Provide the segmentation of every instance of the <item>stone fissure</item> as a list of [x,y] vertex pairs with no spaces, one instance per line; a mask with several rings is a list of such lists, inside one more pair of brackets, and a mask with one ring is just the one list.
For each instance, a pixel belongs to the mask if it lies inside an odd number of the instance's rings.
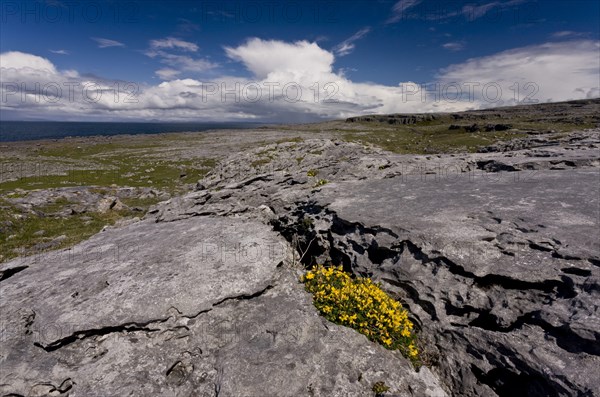
[[5,280],[18,273],[28,268],[28,266],[19,266],[17,267],[9,268],[3,271],[0,271],[0,282]]
[[109,326],[93,329],[78,331],[64,338],[55,341],[47,345],[43,345],[38,342],[34,342],[34,345],[39,347],[48,352],[54,351],[80,340],[114,333],[127,332],[125,333],[138,332],[155,332],[161,330],[157,328],[149,328],[148,325],[166,321],[166,319],[158,319],[143,323],[130,323],[114,326]]
[[[446,269],[459,285],[484,291],[493,291],[494,296],[504,296],[503,300],[527,300],[534,306],[539,303],[550,306],[553,302],[576,298],[578,293],[575,284],[571,278],[561,275],[559,279],[548,279],[541,281],[527,281],[499,274],[488,274],[479,276],[467,270],[463,266],[432,248],[429,254],[424,252],[421,247],[409,239],[400,240],[397,232],[377,226],[366,226],[358,222],[348,222],[328,208],[305,202],[299,203],[274,223],[277,230],[290,241],[292,235],[295,241],[308,242],[318,235],[317,246],[308,251],[313,255],[303,261],[307,267],[325,258],[356,274],[361,273],[381,275],[380,281],[402,290],[405,302],[419,306],[429,318],[416,315],[418,324],[425,334],[435,335],[436,340],[445,339],[439,335],[441,323],[446,323],[457,332],[468,327],[478,328],[485,332],[508,334],[518,331],[527,326],[539,327],[547,336],[553,339],[559,348],[573,354],[583,353],[598,356],[600,335],[587,339],[577,334],[566,324],[555,326],[544,320],[542,310],[532,310],[519,315],[516,307],[517,316],[498,317],[494,303],[478,307],[466,304],[457,306],[444,298],[446,318],[464,318],[463,322],[457,323],[440,318],[434,297],[425,292],[431,290],[410,278],[399,276],[398,270],[403,269],[402,258],[405,253],[418,262],[424,272],[431,271],[434,278],[441,268]],[[566,391],[555,395],[570,395],[560,383],[548,378],[534,365],[522,359],[519,370],[511,371],[500,365],[503,355],[517,361],[519,356],[517,351],[505,348],[505,353],[496,357],[498,367],[486,371],[478,370],[479,360],[467,353],[470,358],[459,364],[464,378],[466,370],[478,381],[489,386],[500,396],[508,396],[517,389],[504,383],[509,381],[534,395],[551,390],[553,394],[558,390]],[[460,354],[455,346],[449,350],[448,341],[437,346],[441,354]],[[528,247],[556,256],[556,250],[531,242]],[[589,270],[571,268],[563,273],[585,277],[591,275]],[[457,395],[462,395],[467,390],[455,384],[452,390]],[[441,369],[440,373],[454,377],[457,372],[450,369]],[[379,242],[382,232],[387,242],[383,244]],[[448,295],[452,291],[440,292]],[[426,266],[433,266],[434,271]]]
[[[57,340],[45,345],[34,341],[34,345],[41,348],[47,352],[51,352],[71,344],[80,340],[116,333],[124,333],[144,332],[149,333],[175,329],[179,326],[168,328],[152,328],[152,326],[157,324],[166,323],[172,316],[160,319],[155,319],[142,323],[129,323],[118,325],[78,331],[66,337]],[[215,308],[229,301],[233,301],[248,300],[259,297],[269,290],[273,288],[273,285],[267,285],[266,287],[253,293],[236,295],[224,298],[212,304],[210,308],[202,310],[193,315],[187,316],[176,308],[172,307],[177,312],[179,316],[190,319],[194,319],[209,312]]]

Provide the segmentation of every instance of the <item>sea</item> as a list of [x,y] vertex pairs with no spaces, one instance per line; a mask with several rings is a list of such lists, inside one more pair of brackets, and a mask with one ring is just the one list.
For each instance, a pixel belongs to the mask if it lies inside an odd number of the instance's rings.
[[185,123],[141,122],[66,122],[44,121],[0,121],[0,142],[46,139],[56,139],[68,137],[105,136],[128,134],[154,134],[170,132],[197,132],[218,129],[239,129],[259,127],[265,123],[238,122],[210,123],[205,122]]

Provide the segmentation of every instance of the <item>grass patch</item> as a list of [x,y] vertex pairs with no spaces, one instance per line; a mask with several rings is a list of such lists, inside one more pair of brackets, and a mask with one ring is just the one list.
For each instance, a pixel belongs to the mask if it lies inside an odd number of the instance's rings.
[[59,175],[48,175],[38,174],[0,183],[0,195],[18,189],[28,190],[80,186],[92,186],[109,187],[113,185],[135,187],[150,187],[160,190],[167,191],[172,194],[179,193],[186,190],[186,184],[195,183],[216,166],[216,160],[209,158],[193,160],[183,160],[177,161],[137,157],[130,155],[107,155],[101,160],[105,167],[98,169],[70,169]]
[[156,196],[152,197],[144,198],[134,197],[124,198],[120,199],[122,203],[129,207],[133,209],[138,208],[142,210],[144,215],[150,207],[162,201],[162,199]]
[[[591,117],[584,117],[580,119],[568,120],[561,116],[553,116],[543,113],[532,115],[515,114],[508,118],[492,114],[483,114],[477,115],[466,115],[464,119],[455,119],[451,114],[437,115],[435,119],[418,122],[414,124],[390,124],[384,121],[359,121],[346,124],[345,128],[339,129],[342,139],[367,145],[373,145],[395,153],[408,154],[429,154],[467,152],[475,152],[479,146],[487,146],[502,141],[506,141],[527,136],[527,132],[537,132],[546,133],[553,130],[560,134],[583,129],[594,128],[596,124]],[[507,124],[512,126],[512,130],[484,132],[486,125]],[[451,124],[463,126],[479,125],[482,131],[478,132],[468,132],[463,129],[448,130]]]
[[384,382],[380,381],[373,384],[372,389],[376,396],[381,396],[385,393],[390,389]]
[[[80,148],[77,143],[64,141],[60,147],[41,148],[36,154],[39,158],[33,173],[15,180],[3,181],[0,185],[0,197],[17,198],[26,196],[28,190],[84,186],[93,186],[93,192],[105,195],[110,194],[118,187],[151,188],[174,195],[182,194],[216,166],[216,160],[211,158],[187,159],[177,159],[177,153],[169,153],[172,160],[158,157],[160,142],[149,144],[81,144]],[[70,208],[73,203],[62,197],[34,211],[23,210],[0,198],[1,215],[0,220],[0,261],[5,261],[18,256],[69,247],[99,232],[104,226],[114,224],[117,220],[135,216],[143,216],[149,207],[160,201],[159,197],[137,198],[121,198],[126,206],[137,209],[112,210],[105,213],[90,212],[66,215],[60,213]],[[54,166],[58,157],[63,161],[62,168]],[[95,169],[85,169],[91,163]],[[14,193],[19,188],[26,192]]]
[[383,123],[361,123],[366,125],[364,129],[357,131],[344,132],[343,138],[348,141],[377,146],[391,152],[405,154],[429,154],[463,152],[475,152],[478,147],[489,145],[499,141],[514,139],[526,136],[526,133],[513,131],[491,132],[467,132],[463,130],[449,130],[447,124],[439,122],[435,123],[428,121],[426,126],[419,123],[413,125],[387,126]]
[[[113,225],[117,220],[137,214],[129,210],[117,211],[109,211],[105,213],[98,213],[94,212],[70,215],[65,217],[48,215],[52,212],[60,211],[65,203],[59,199],[50,205],[40,208],[41,212],[24,214],[17,208],[4,200],[0,201],[1,214],[0,219],[0,263],[24,254],[28,255],[41,253],[57,249],[66,248],[86,239],[99,232],[105,225]],[[60,236],[65,236],[59,240],[55,240]]]
[[250,163],[250,166],[254,168],[258,168],[267,164],[268,164],[277,157],[276,153],[278,150],[277,146],[272,148],[266,149],[261,151],[256,154],[258,158]]

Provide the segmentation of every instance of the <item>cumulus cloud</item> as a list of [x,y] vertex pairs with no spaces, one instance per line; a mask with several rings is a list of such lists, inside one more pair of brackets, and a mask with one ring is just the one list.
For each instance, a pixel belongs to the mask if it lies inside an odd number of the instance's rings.
[[1,53],[1,65],[2,69],[11,70],[15,72],[56,74],[57,72],[55,66],[50,61],[45,58],[30,54],[16,51]]
[[97,42],[99,48],[120,47],[125,47],[125,44],[121,43],[121,42],[109,39],[104,38],[92,37],[91,39]]
[[[59,70],[47,59],[30,54],[14,52],[0,54],[2,60],[0,73],[3,111],[9,110],[15,114],[60,119],[67,117],[85,119],[159,119],[167,121],[203,120],[208,121],[243,120],[300,122],[331,118],[341,118],[368,113],[426,112],[455,111],[514,104],[533,93],[532,99],[542,102],[600,97],[598,79],[600,42],[587,40],[549,43],[510,50],[486,57],[470,59],[443,69],[427,87],[409,81],[391,85],[354,82],[334,68],[335,57],[333,53],[307,41],[287,42],[253,38],[236,47],[226,47],[225,52],[232,60],[242,63],[251,73],[251,77],[225,76],[204,80],[181,77],[180,68],[162,68],[155,73],[164,81],[156,85],[139,86],[111,80],[91,79],[72,71]],[[35,101],[36,86],[53,83],[62,86],[62,97],[52,100],[53,86],[47,98]],[[469,95],[445,96],[448,87],[462,87]],[[66,83],[77,86],[72,99],[67,97]],[[514,90],[518,85],[520,98],[515,98]]]
[[[553,42],[509,50],[490,56],[472,59],[457,65],[452,65],[442,70],[438,77],[441,82],[466,82],[495,83],[500,87],[506,104],[514,104],[516,87],[520,87],[520,92],[515,98],[521,100],[528,96],[540,102],[590,98],[598,96],[598,76],[600,72],[600,42],[587,40],[564,42]],[[482,105],[491,106],[485,100]]]
[[355,48],[354,42],[358,40],[370,32],[370,27],[365,27],[357,32],[353,35],[339,44],[333,49],[336,55],[340,56],[344,56],[350,54]]
[[155,73],[160,79],[165,80],[170,80],[172,79],[181,73],[180,71],[172,69],[167,68],[163,68],[156,71]]
[[199,48],[196,44],[182,40],[172,37],[166,37],[168,38],[152,40],[150,42],[150,47],[153,49],[174,49],[192,52],[196,52]]
[[225,51],[228,57],[241,62],[259,79],[264,79],[275,73],[283,73],[298,76],[309,74],[314,75],[331,73],[334,58],[333,54],[321,48],[317,44],[306,41],[299,41],[291,44],[282,41],[272,40],[263,40],[253,37],[244,44],[234,48],[225,46]]

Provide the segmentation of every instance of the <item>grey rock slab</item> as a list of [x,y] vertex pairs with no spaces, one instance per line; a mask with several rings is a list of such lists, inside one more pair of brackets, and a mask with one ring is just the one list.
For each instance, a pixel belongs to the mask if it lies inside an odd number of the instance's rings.
[[[226,300],[214,305],[212,309],[190,318],[173,311],[167,320],[148,324],[148,329],[114,332],[82,338],[49,353],[33,345],[31,335],[22,335],[20,344],[12,346],[11,353],[4,361],[0,390],[25,395],[35,391],[64,395],[56,391],[62,386],[71,397],[149,396],[203,396],[288,397],[305,396],[334,397],[370,396],[373,383],[383,381],[398,395],[436,397],[443,397],[448,395],[428,368],[416,371],[404,357],[369,341],[366,337],[348,328],[329,323],[317,314],[309,295],[298,281],[298,272],[283,267],[272,282],[273,287],[262,290],[250,297]],[[24,319],[32,312],[22,312]]]
[[317,236],[319,261],[328,258],[359,274],[368,275],[382,282],[385,289],[395,294],[409,308],[421,333],[433,372],[442,378],[453,395],[501,395],[564,396],[593,395],[600,387],[596,375],[600,370],[600,340],[599,281],[600,273],[599,204],[600,174],[597,168],[526,173],[500,172],[449,180],[435,175],[419,178],[404,175],[384,180],[340,181],[325,186],[304,203],[304,216],[310,214],[313,226],[307,237]]
[[[585,170],[504,172],[481,175],[470,175],[449,179],[432,176],[428,178],[399,177],[382,180],[354,181],[340,182],[325,186],[312,197],[316,203],[326,206],[345,221],[390,228],[402,238],[405,230],[413,237],[427,242],[430,254],[435,249],[463,266],[465,270],[479,276],[484,276],[491,273],[508,276],[526,281],[538,281],[558,276],[554,265],[538,261],[551,253],[596,261],[600,260],[600,214],[600,169]],[[505,252],[514,249],[513,255],[503,254],[496,245],[507,245]]]
[[[35,312],[35,324],[65,328],[68,332],[53,333],[39,342],[42,346],[52,348],[68,341],[73,335],[100,332],[108,327],[141,328],[151,322],[167,318],[169,310],[174,309],[183,315],[192,316],[229,297],[251,294],[267,286],[278,264],[285,259],[286,243],[267,226],[262,224],[222,218],[195,218],[179,222],[165,223],[139,222],[123,228],[109,229],[70,249],[19,259],[4,264],[0,267],[14,273],[0,284],[2,300],[0,307],[3,325],[9,323],[14,314],[24,308]],[[6,328],[2,332],[11,334],[20,331]]]

